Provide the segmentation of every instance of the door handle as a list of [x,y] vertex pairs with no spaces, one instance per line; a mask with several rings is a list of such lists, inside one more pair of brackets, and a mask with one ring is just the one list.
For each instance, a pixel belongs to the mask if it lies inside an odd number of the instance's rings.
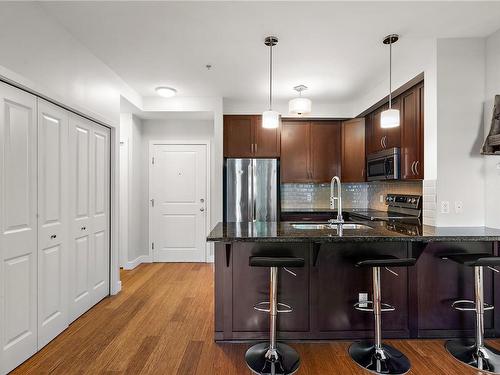
[[201,213],[202,212],[205,210],[202,206],[200,209]]

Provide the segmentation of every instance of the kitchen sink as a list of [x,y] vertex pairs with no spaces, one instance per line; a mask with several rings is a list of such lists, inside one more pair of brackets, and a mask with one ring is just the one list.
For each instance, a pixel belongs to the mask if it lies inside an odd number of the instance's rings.
[[292,223],[292,227],[296,229],[309,230],[338,230],[340,226],[345,230],[365,230],[374,229],[371,227],[363,224],[353,223],[336,224],[324,223]]

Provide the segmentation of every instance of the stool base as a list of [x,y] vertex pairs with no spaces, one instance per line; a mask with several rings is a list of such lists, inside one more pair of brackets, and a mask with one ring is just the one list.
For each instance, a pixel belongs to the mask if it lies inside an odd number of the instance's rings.
[[476,369],[489,373],[496,374],[500,374],[500,351],[497,350],[489,346],[485,345],[479,350],[482,354],[480,359],[476,353],[476,345],[475,341],[471,339],[466,340],[448,340],[445,345],[448,352],[453,355],[456,359],[465,364]]
[[386,344],[382,344],[382,353],[376,353],[375,347],[372,342],[360,342],[354,343],[349,347],[349,353],[352,359],[361,367],[373,373],[379,374],[400,375],[407,373],[410,369],[411,365],[407,357],[396,349]]
[[259,343],[249,348],[245,354],[245,358],[247,365],[252,372],[256,374],[267,375],[267,374],[280,375],[290,375],[295,373],[298,369],[300,365],[300,359],[298,353],[291,347],[282,343],[277,343],[277,348],[278,360],[273,361],[266,358],[266,354],[269,348],[269,343]]

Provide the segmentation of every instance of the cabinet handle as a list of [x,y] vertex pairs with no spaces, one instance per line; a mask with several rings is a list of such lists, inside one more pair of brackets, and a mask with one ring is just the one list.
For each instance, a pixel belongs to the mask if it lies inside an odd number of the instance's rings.
[[387,136],[384,136],[383,139],[383,147],[386,148],[387,148]]
[[381,147],[384,148],[383,143],[383,137],[381,137],[380,142]]
[[420,162],[418,159],[415,163],[415,171],[416,173],[414,174],[418,175],[419,173],[418,167]]
[[251,147],[251,154],[255,153],[254,152],[254,145],[252,142]]
[[254,145],[254,152],[257,153],[258,146],[256,142]]
[[415,174],[415,168],[414,170],[415,165],[415,161],[413,161],[411,165],[411,171],[414,176]]
[[58,236],[55,234],[54,234],[50,236],[50,239],[54,239]]

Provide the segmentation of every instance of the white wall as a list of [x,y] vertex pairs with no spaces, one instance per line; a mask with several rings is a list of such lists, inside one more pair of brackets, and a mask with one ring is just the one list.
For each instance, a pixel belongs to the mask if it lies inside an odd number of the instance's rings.
[[[500,29],[495,33],[486,39],[486,68],[485,91],[484,120],[485,137],[488,134],[491,122],[494,96],[500,94]],[[491,227],[500,228],[500,156],[485,156],[485,195],[486,225]]]
[[[484,159],[480,153],[484,136],[483,123],[483,104],[485,89],[485,38],[468,38],[466,39],[439,39],[437,45],[437,152],[437,200],[438,206],[436,222],[438,226],[480,226],[485,224],[485,209],[482,195],[484,191]],[[442,201],[450,202],[450,213],[445,214],[440,211]],[[455,213],[455,202],[463,201],[463,213]]]

